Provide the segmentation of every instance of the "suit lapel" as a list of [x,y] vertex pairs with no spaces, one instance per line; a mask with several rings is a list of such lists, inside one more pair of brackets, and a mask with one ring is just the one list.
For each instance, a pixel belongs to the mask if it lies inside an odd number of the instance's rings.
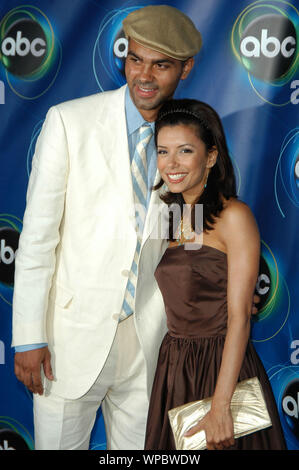
[[[98,137],[99,150],[103,156],[109,173],[109,184],[115,186],[115,193],[119,196],[116,200],[121,207],[124,214],[128,214],[132,217],[126,218],[135,231],[135,222],[134,199],[127,134],[127,128],[125,110],[125,95],[126,85],[114,91],[105,93],[97,122],[99,130]],[[160,210],[164,203],[159,198],[161,190],[152,191],[144,227],[142,245],[153,231],[158,221]],[[157,169],[156,172],[154,185],[158,183],[161,178]]]
[[[99,112],[99,117],[97,121],[99,128],[99,145],[110,175],[110,179],[109,184],[115,186],[115,193],[118,197],[116,199],[120,205],[124,214],[134,215],[134,199],[130,163],[127,133],[127,128],[125,110],[125,93],[126,85],[115,91],[105,93],[105,100]],[[135,228],[135,221],[133,216],[128,218],[130,224]]]

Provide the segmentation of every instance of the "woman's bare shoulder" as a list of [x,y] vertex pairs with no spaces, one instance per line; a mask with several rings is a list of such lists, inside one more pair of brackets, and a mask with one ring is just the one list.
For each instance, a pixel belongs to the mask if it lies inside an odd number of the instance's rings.
[[222,221],[232,222],[231,223],[237,222],[241,219],[247,218],[254,219],[254,216],[249,206],[244,202],[238,199],[234,198],[230,198],[229,200],[225,200],[223,204],[223,210],[221,214]]
[[249,235],[259,237],[259,233],[256,221],[252,211],[248,205],[242,201],[234,198],[232,198],[224,202],[224,207],[220,219],[219,224],[219,228],[224,238],[227,239],[227,237],[234,238],[238,234]]

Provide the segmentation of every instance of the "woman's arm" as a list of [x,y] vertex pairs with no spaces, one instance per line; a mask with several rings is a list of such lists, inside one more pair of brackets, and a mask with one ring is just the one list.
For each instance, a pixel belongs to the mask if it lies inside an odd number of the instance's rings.
[[227,332],[220,369],[210,411],[201,422],[185,435],[191,435],[200,430],[205,430],[208,449],[220,449],[233,445],[233,424],[230,409],[230,403],[239,375],[247,345],[250,331],[250,319],[252,307],[252,299],[258,275],[260,252],[260,239],[258,229],[254,218],[249,208],[244,204],[238,201],[232,201],[228,205],[217,225],[217,231],[226,247],[228,267],[227,302],[228,313]]

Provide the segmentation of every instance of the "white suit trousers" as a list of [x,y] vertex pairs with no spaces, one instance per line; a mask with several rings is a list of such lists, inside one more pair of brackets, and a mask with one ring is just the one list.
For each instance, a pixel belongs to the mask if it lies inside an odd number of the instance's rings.
[[113,344],[105,364],[95,383],[85,395],[75,400],[64,399],[51,393],[42,395],[34,395],[35,450],[87,450],[89,446],[90,436],[99,406],[102,405],[102,409],[105,425],[107,444],[107,449],[116,450],[136,450],[144,448],[144,443],[148,404],[148,399],[146,387],[146,371],[144,358],[136,332],[133,315],[119,323]]

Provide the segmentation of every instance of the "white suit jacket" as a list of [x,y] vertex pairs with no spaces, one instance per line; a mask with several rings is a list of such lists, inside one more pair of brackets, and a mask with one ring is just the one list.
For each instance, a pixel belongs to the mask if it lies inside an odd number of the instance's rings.
[[[56,394],[69,398],[77,398],[85,393],[95,381],[105,362],[114,338],[123,301],[126,286],[136,246],[134,205],[126,127],[125,106],[125,86],[117,90],[98,94],[60,104],[50,109],[37,142],[28,188],[26,209],[17,253],[13,305],[13,346],[35,343],[48,342],[52,357],[52,364],[55,381],[48,384]],[[166,321],[162,297],[154,277],[154,271],[167,246],[167,241],[149,236],[158,220],[155,210],[160,203],[159,191],[153,191],[144,230],[139,265],[139,272],[136,292],[134,322],[147,364],[148,392],[151,388],[160,344],[166,330]],[[157,173],[155,183],[160,179]]]

